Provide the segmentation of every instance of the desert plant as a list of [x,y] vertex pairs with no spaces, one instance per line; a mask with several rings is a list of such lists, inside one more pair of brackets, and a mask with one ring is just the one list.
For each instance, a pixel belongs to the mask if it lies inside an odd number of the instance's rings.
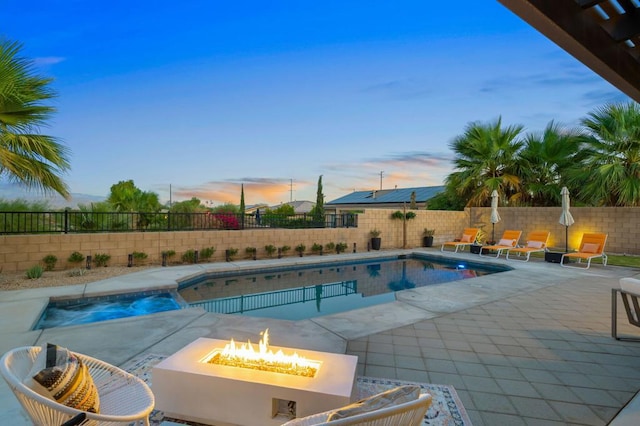
[[271,258],[275,253],[277,250],[277,248],[273,245],[266,245],[264,248],[267,254],[267,256]]
[[375,228],[369,232],[371,238],[377,238],[381,235],[381,231]]
[[195,250],[191,249],[188,249],[181,257],[182,261],[185,263],[195,263]]
[[133,258],[136,260],[144,260],[148,258],[148,257],[147,253],[134,251],[132,254]]
[[433,237],[435,233],[435,229],[431,229],[425,228],[423,232],[423,236],[428,237]]
[[335,243],[331,242],[325,245],[325,250],[328,252],[332,252],[335,248]]
[[26,277],[29,279],[37,279],[43,276],[44,268],[40,265],[34,265],[26,271]]
[[104,253],[97,253],[93,256],[93,260],[96,266],[102,266],[106,267],[108,262],[111,258],[112,257],[108,254]]
[[84,276],[87,271],[87,269],[83,268],[75,268],[70,271],[69,270],[68,276],[72,277],[79,276]]
[[216,248],[212,246],[210,247],[206,247],[201,249],[199,253],[200,253],[200,258],[207,261],[211,259],[215,253],[216,249]]
[[346,251],[347,247],[347,244],[343,242],[341,242],[336,244],[336,253],[338,253],[338,254],[343,252]]
[[311,251],[314,253],[319,253],[321,254],[323,249],[323,245],[322,244],[314,243],[313,244],[311,248]]
[[250,259],[255,258],[257,251],[258,250],[254,247],[247,247],[246,246],[245,251],[246,258]]
[[168,258],[172,258],[171,257],[175,256],[176,253],[175,250],[165,250],[160,253]]
[[58,259],[55,255],[49,254],[50,255],[46,255],[43,259],[43,261],[45,265],[45,269],[46,271],[50,271],[54,270]]
[[305,245],[301,243],[295,247],[295,251],[302,257],[302,256],[306,249],[306,247]]
[[236,248],[228,248],[226,251],[226,260],[229,261],[233,260],[233,258],[237,255],[238,251],[238,249]]
[[280,247],[280,251],[283,255],[284,254],[290,250],[291,248],[291,247],[287,245],[284,245]]
[[74,251],[68,258],[68,262],[74,264],[78,264],[84,261],[85,260],[85,256],[79,252],[78,251]]

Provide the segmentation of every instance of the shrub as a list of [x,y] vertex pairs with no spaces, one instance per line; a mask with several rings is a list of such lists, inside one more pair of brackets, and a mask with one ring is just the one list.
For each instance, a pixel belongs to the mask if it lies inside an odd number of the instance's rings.
[[106,267],[108,262],[111,258],[112,257],[108,254],[104,253],[96,253],[93,258],[93,260],[96,266],[102,266]]
[[373,228],[369,233],[371,238],[378,238],[380,236],[381,232],[381,231],[376,228]]
[[313,253],[318,253],[322,252],[323,247],[322,244],[314,243],[313,244],[311,248],[311,249]]
[[236,248],[230,248],[226,250],[226,253],[227,261],[231,261],[237,255],[238,251],[238,249]]
[[213,247],[206,247],[200,250],[200,258],[204,260],[210,260],[213,256],[216,250],[216,248],[212,246]]
[[254,258],[255,255],[257,251],[258,250],[254,247],[246,247],[245,249],[245,253],[247,258]]
[[295,251],[299,253],[299,255],[301,255],[305,252],[306,248],[307,247],[303,244],[300,244],[295,247]]
[[136,260],[144,260],[148,258],[148,255],[144,252],[140,252],[134,251],[132,254],[133,258]]
[[44,268],[40,265],[34,265],[26,271],[26,277],[29,279],[37,279],[43,276]]
[[328,252],[332,252],[335,248],[335,244],[332,242],[325,244],[325,250]]
[[43,258],[43,262],[45,263],[45,269],[46,271],[50,271],[54,270],[58,259],[55,255],[49,254]]
[[264,248],[268,256],[268,257],[272,257],[273,255],[277,250],[277,248],[273,245],[266,245]]
[[175,256],[176,253],[175,250],[165,250],[160,253],[168,258],[172,258],[171,257]]
[[196,250],[190,249],[183,254],[181,258],[184,263],[195,263],[195,251]]
[[336,251],[337,253],[341,253],[345,251],[347,248],[347,244],[343,242],[339,242],[341,243],[336,244]]
[[78,264],[84,261],[85,260],[85,256],[79,252],[78,251],[74,251],[68,258],[68,262],[74,264]]
[[287,252],[291,249],[291,247],[287,245],[284,245],[280,247],[280,250],[282,254],[285,254]]

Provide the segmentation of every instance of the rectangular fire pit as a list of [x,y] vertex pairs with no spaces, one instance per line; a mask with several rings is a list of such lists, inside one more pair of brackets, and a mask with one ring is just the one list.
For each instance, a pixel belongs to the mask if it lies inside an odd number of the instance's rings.
[[314,378],[239,367],[207,363],[206,360],[215,349],[223,349],[228,342],[215,339],[200,338],[156,365],[152,371],[152,387],[156,400],[156,408],[164,412],[167,416],[206,424],[256,426],[279,425],[288,420],[287,414],[302,417],[342,406],[351,402],[354,395],[357,357],[353,356],[288,348],[272,347],[274,351],[282,350],[285,354],[295,352],[301,356],[320,363]]

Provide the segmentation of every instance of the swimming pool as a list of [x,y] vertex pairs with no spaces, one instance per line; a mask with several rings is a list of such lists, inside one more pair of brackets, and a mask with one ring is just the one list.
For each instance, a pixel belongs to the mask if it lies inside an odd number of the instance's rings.
[[108,320],[149,314],[184,308],[184,303],[180,303],[176,293],[164,290],[139,293],[74,299],[51,301],[34,327],[34,329],[39,329],[84,324]]
[[210,312],[293,320],[306,319],[395,301],[395,292],[403,290],[465,279],[510,270],[509,266],[495,265],[422,255],[391,257],[335,263],[331,263],[243,272],[208,274],[182,282],[178,288],[178,293],[190,306],[201,307]]

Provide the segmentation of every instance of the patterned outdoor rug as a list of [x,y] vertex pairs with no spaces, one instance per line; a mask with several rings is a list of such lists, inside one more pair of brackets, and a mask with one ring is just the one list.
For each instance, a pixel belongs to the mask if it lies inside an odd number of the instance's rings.
[[[432,395],[433,400],[423,422],[424,426],[470,426],[471,422],[453,386],[411,382],[389,379],[358,376],[357,381],[358,399],[366,397],[401,385],[412,384],[418,385]],[[151,378],[152,367],[167,357],[161,355],[147,354],[133,359],[120,367],[144,380],[147,384],[151,385]],[[153,410],[151,417],[151,425],[158,426],[165,420],[169,420],[178,423],[195,425],[195,423],[189,423],[174,419],[167,419],[160,410]]]

